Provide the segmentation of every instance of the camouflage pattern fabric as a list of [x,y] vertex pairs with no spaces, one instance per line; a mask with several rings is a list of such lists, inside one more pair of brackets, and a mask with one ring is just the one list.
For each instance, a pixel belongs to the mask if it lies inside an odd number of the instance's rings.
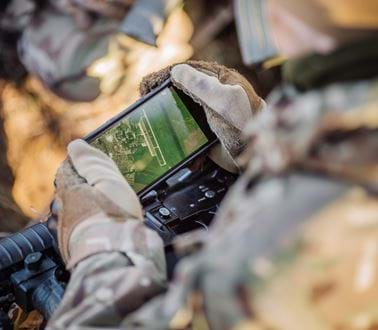
[[51,9],[43,11],[26,27],[19,42],[19,53],[21,60],[30,73],[37,75],[44,83],[50,89],[60,96],[69,99],[84,101],[92,100],[100,94],[98,79],[86,76],[86,68],[95,60],[103,56],[107,53],[109,41],[117,26],[117,22],[113,20],[99,19],[93,23],[89,30],[82,30],[75,23],[74,17],[70,15],[64,15]]
[[[177,245],[190,247],[190,242],[202,242],[202,248],[183,259],[178,266],[173,282],[166,285],[166,292],[157,294],[162,285],[154,280],[156,274],[145,271],[121,253],[113,252],[93,256],[81,262],[74,270],[62,304],[48,324],[48,329],[119,329],[323,329],[368,330],[378,326],[377,302],[378,286],[377,260],[378,250],[378,161],[377,157],[378,133],[378,79],[340,83],[299,94],[290,85],[275,91],[267,101],[269,107],[259,114],[248,126],[246,133],[251,139],[251,143],[240,160],[247,169],[228,194],[216,219],[208,232],[194,233],[182,238]],[[145,260],[145,255],[133,255],[133,260]],[[148,241],[135,243],[148,247]]]
[[[50,89],[59,96],[69,100],[78,101],[90,101],[96,98],[100,93],[100,79],[87,75],[87,69],[94,61],[103,57],[109,52],[112,46],[110,42],[117,43],[118,47],[123,54],[122,61],[126,58],[127,49],[118,45],[116,36],[120,31],[120,24],[124,19],[123,25],[124,33],[128,33],[133,37],[155,44],[156,38],[162,30],[166,19],[171,11],[179,4],[181,0],[158,0],[154,6],[148,6],[149,1],[141,0],[57,0],[46,1],[43,6],[34,0],[12,0],[3,13],[0,13],[0,28],[11,31],[16,31],[20,33],[19,46],[19,55],[21,60],[28,72],[35,75]],[[136,16],[128,18],[128,14]],[[131,28],[129,24],[136,25]]]
[[47,87],[60,96],[67,99],[79,101],[91,101],[100,94],[98,79],[86,76],[86,69],[93,61],[107,54],[110,37],[116,32],[119,22],[116,18],[98,16],[94,19],[87,20],[79,13],[85,13],[84,11],[74,10],[70,1],[54,1],[52,5],[47,4],[39,9],[33,0],[13,0],[7,8],[4,14],[0,16],[0,26],[5,29],[19,31],[21,35],[18,47],[20,59],[30,74],[37,75]]

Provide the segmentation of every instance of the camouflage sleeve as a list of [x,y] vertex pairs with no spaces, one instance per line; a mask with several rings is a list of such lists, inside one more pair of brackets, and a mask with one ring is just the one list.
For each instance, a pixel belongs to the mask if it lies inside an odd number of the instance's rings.
[[82,260],[72,271],[71,278],[62,303],[49,323],[50,329],[66,329],[73,326],[77,328],[96,328],[100,325],[116,327],[129,314],[166,288],[166,270],[163,244],[159,236],[153,231],[149,229],[140,221],[129,220],[123,223],[109,221],[88,229],[78,229],[74,233],[69,246],[79,254],[90,244],[99,245],[103,247],[102,251]]
[[134,264],[125,254],[118,252],[109,252],[95,255],[81,262],[73,272],[62,303],[49,323],[47,328],[54,329],[66,329],[75,326],[75,329],[95,329],[104,327],[108,329],[112,327],[117,328],[125,317],[156,295],[164,290],[165,286],[159,277],[158,272],[154,267],[151,260],[144,259],[139,255],[141,266]]

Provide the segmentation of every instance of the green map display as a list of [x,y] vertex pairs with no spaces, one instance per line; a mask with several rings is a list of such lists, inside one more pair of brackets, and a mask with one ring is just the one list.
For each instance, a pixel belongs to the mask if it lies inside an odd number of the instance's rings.
[[173,167],[204,145],[208,140],[182,101],[173,89],[167,88],[146,102],[96,139],[90,144],[103,151],[115,162],[126,179],[137,193],[155,181]]

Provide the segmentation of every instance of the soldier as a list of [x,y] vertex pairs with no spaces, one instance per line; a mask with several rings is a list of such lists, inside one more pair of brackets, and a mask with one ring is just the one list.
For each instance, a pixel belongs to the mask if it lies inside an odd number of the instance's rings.
[[[203,105],[210,124],[223,146],[211,155],[222,165],[232,165],[240,151],[244,150],[237,159],[244,172],[231,190],[209,231],[200,235],[191,234],[177,242],[178,248],[190,254],[179,263],[173,282],[167,283],[162,242],[158,236],[143,225],[141,207],[136,196],[112,162],[103,154],[81,141],[73,141],[68,148],[68,160],[63,163],[56,176],[59,225],[58,233],[61,253],[72,275],[62,304],[48,324],[49,329],[96,329],[101,328],[154,329],[375,329],[378,325],[377,303],[378,289],[377,259],[378,249],[378,152],[378,73],[377,56],[378,6],[376,1],[266,0],[260,15],[267,15],[270,29],[280,49],[289,59],[283,68],[285,83],[271,94],[264,109],[264,104],[244,78],[234,71],[212,63],[190,62],[174,66],[145,78],[141,85],[141,92],[146,93],[169,76],[177,87],[182,89]],[[248,144],[246,149],[240,135],[243,127]]]

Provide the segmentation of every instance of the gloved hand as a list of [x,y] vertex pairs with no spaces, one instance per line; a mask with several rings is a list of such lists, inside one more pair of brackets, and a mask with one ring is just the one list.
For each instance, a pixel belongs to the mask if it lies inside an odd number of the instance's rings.
[[[70,143],[68,147],[68,158],[57,171],[56,180],[56,195],[55,199],[58,216],[58,234],[59,248],[68,268],[71,268],[81,260],[93,254],[105,251],[116,250],[126,251],[135,249],[138,244],[135,240],[140,239],[141,226],[143,226],[141,205],[135,193],[124,178],[113,161],[100,151],[90,146],[82,140],[77,140]],[[142,233],[147,236],[153,233]]]
[[174,85],[186,93],[203,106],[210,127],[217,136],[221,143],[221,146],[215,146],[210,153],[210,158],[218,164],[229,171],[236,172],[238,168],[234,159],[243,149],[245,145],[241,137],[241,132],[245,125],[253,116],[258,111],[265,105],[265,102],[258,96],[249,82],[241,75],[236,71],[213,62],[193,61],[189,61],[185,63],[173,65],[158,72],[146,76],[142,81],[140,87],[140,92],[143,96],[160,85],[170,77]]

